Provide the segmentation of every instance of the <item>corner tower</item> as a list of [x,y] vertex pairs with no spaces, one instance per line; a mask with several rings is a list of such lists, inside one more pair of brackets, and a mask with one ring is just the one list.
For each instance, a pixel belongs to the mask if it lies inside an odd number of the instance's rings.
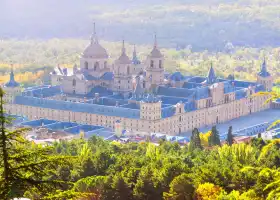
[[7,94],[3,97],[5,97],[5,101],[10,104],[14,102],[13,101],[15,97],[16,96],[20,94],[21,92],[20,84],[19,83],[15,81],[14,75],[13,66],[11,66],[10,78],[8,82],[4,85],[4,88],[3,88],[6,93]]
[[162,85],[164,82],[164,57],[158,48],[157,43],[157,38],[155,34],[155,38],[154,45],[153,49],[148,57],[147,61],[146,72],[146,78],[147,88],[150,88],[155,86]]
[[152,94],[148,94],[140,103],[140,111],[141,109],[140,115],[140,119],[152,121],[161,119],[161,101],[156,97]]
[[127,57],[125,46],[123,41],[122,45],[122,49],[120,57],[115,61],[114,68],[114,91],[123,92],[130,92],[133,90],[132,77],[132,71],[131,67],[132,63],[128,56]]
[[271,91],[273,86],[273,78],[269,72],[267,70],[266,60],[264,59],[263,63],[262,63],[260,72],[257,75],[257,82],[263,85],[266,91]]

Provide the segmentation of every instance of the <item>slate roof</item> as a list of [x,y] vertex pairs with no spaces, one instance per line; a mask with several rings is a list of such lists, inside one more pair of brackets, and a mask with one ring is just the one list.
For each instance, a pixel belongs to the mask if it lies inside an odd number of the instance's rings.
[[36,107],[47,108],[57,110],[63,110],[67,111],[80,112],[96,114],[104,115],[109,116],[114,116],[130,118],[140,118],[140,111],[135,109],[124,108],[112,106],[107,106],[94,104],[82,103],[75,103],[73,102],[56,100],[39,98],[34,97],[22,96],[16,96],[15,99],[15,104],[30,106]]
[[261,66],[261,71],[257,74],[262,77],[267,77],[271,76],[269,72],[267,71],[266,60],[264,60]]
[[10,73],[10,77],[9,82],[8,81],[5,85],[5,87],[18,87],[20,84],[19,83],[15,81],[14,76],[13,68]]

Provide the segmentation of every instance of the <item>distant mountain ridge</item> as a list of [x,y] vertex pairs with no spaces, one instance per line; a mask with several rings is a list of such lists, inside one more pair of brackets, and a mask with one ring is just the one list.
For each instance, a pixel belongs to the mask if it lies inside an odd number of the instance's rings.
[[0,4],[0,10],[1,14],[0,23],[0,38],[18,38],[22,39],[29,38],[38,38],[42,39],[55,38],[88,38],[92,30],[92,22],[96,20],[98,33],[104,40],[118,41],[124,38],[130,43],[145,44],[152,42],[154,32],[157,32],[160,44],[165,47],[174,47],[178,46],[183,47],[190,45],[195,50],[222,50],[226,43],[230,42],[237,46],[249,46],[253,47],[276,46],[280,46],[280,0],[269,1],[261,0],[171,0],[164,1],[156,0],[145,0],[141,1],[127,0],[78,0],[36,0],[15,0],[11,1],[7,0],[3,0]]

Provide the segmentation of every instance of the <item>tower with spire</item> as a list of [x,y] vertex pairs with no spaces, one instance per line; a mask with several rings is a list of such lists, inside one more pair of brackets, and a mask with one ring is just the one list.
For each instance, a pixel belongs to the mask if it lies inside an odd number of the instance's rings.
[[121,54],[119,58],[115,61],[114,66],[114,86],[113,90],[119,92],[131,92],[133,88],[132,77],[132,73],[133,73],[131,65],[132,65],[132,63],[128,56],[127,57],[126,50],[124,41],[123,39],[122,45]]
[[16,96],[21,93],[21,91],[20,84],[16,81],[15,80],[14,72],[13,67],[13,65],[11,65],[10,79],[9,80],[4,86],[4,88],[3,88],[6,93],[5,97],[5,101],[8,103],[12,103],[15,96]]
[[155,85],[162,85],[164,82],[164,57],[163,55],[158,48],[157,40],[157,36],[155,34],[154,45],[154,46],[150,54],[147,59],[146,72],[146,85],[148,89],[154,86]]
[[209,84],[214,84],[217,80],[217,78],[213,67],[213,63],[211,63],[211,67],[210,68],[206,79],[206,83]]
[[257,75],[257,82],[263,85],[266,91],[271,91],[273,86],[273,78],[269,72],[268,73],[266,59],[264,58],[262,65],[261,63],[261,68],[259,73]]
[[141,64],[140,60],[138,59],[136,50],[136,46],[134,44],[134,47],[132,59],[132,64],[137,65]]
[[206,84],[210,85],[209,90],[210,88],[210,93],[212,100],[211,98],[212,103],[211,104],[216,106],[224,103],[224,83],[222,82],[218,82],[217,79],[214,68],[212,62],[208,73],[208,74],[206,78]]

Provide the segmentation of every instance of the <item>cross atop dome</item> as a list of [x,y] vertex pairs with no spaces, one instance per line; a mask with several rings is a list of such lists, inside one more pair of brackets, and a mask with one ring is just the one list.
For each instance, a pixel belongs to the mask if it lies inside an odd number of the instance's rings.
[[98,43],[98,40],[96,32],[96,25],[94,21],[93,26],[93,32],[91,36],[91,44],[96,43]]

